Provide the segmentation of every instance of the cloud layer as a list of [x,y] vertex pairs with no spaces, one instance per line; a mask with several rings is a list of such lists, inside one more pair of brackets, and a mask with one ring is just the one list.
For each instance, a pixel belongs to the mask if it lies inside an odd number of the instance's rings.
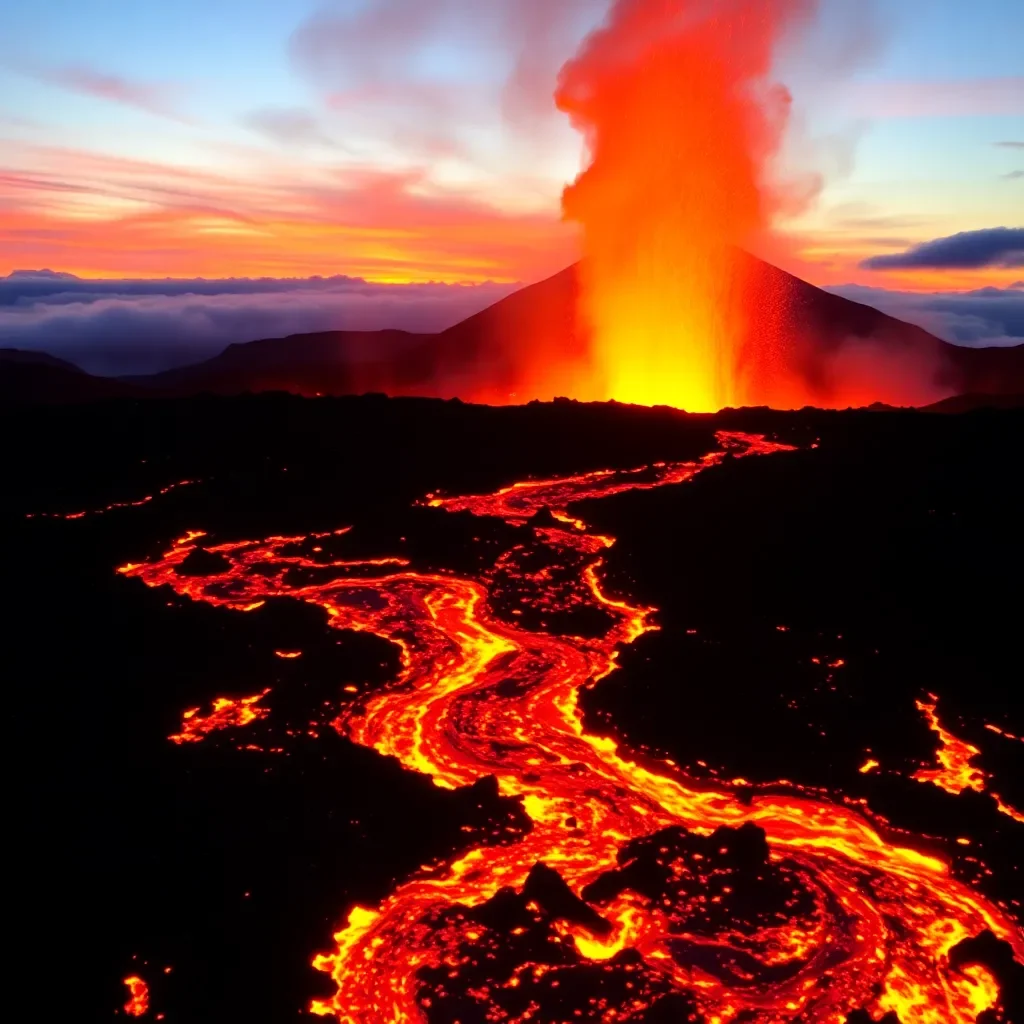
[[211,357],[231,343],[324,330],[371,330],[391,327],[424,333],[442,330],[498,300],[515,287],[508,285],[377,285],[355,278],[188,280],[136,281],[82,279],[59,274],[20,272],[0,280],[0,347],[46,351],[100,375],[123,375],[153,372]]
[[40,80],[77,93],[137,108],[152,114],[177,120],[181,119],[175,108],[176,87],[163,83],[151,83],[133,80],[82,64],[75,64],[51,68],[29,69],[29,73]]
[[1019,281],[1007,288],[985,288],[967,292],[934,294],[893,291],[856,285],[843,285],[826,289],[852,300],[873,306],[891,315],[920,326],[949,342],[972,347],[1024,344],[1024,281]]
[[906,269],[973,269],[991,267],[1024,268],[1024,228],[997,227],[964,232],[922,243],[903,252],[872,257],[860,263],[862,268],[873,270]]
[[[47,270],[0,276],[0,347],[43,351],[71,361],[92,373],[111,375],[149,373],[211,357],[231,343],[324,330],[370,330],[392,328],[428,333],[445,329],[505,296],[515,285],[378,285],[353,277],[196,280],[88,280]],[[1024,344],[1024,284],[1023,280],[1005,289],[986,288],[969,292],[927,294],[845,285],[828,289],[916,324],[951,342],[969,346]]]

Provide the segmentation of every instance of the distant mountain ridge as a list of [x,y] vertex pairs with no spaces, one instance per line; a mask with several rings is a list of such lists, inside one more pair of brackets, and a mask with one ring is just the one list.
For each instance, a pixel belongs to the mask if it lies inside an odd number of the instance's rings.
[[68,361],[44,353],[5,348],[0,348],[0,403],[11,405],[20,404],[61,404],[147,394],[124,382],[90,375]]
[[57,281],[57,280],[66,281],[70,280],[77,281],[82,280],[79,276],[69,272],[61,271],[54,271],[48,268],[36,269],[16,269],[12,271],[5,277],[0,277],[0,280],[20,280],[25,279],[36,280],[41,279]]
[[[121,393],[179,395],[207,392],[219,394],[281,390],[306,395],[378,392],[502,403],[573,394],[573,368],[585,354],[588,342],[576,316],[579,287],[576,266],[516,292],[439,334],[417,334],[399,330],[322,332],[233,344],[212,359],[155,374],[106,382]],[[813,404],[835,404],[836,366],[854,359],[886,374],[918,375],[930,396],[910,403],[882,393],[858,403],[925,404],[956,395],[988,396],[1024,394],[1024,346],[983,349],[958,347],[869,306],[826,292],[766,263],[747,257],[751,261],[754,317],[749,328],[752,345],[768,337],[790,373],[804,381]],[[102,391],[103,377],[79,381],[81,391]]]

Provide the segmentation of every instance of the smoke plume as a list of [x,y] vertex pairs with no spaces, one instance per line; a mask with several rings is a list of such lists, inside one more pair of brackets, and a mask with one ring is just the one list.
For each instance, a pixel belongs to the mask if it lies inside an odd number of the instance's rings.
[[790,93],[771,79],[773,58],[785,32],[814,12],[814,0],[616,0],[604,25],[591,35],[561,73],[556,101],[584,136],[590,164],[564,194],[564,215],[582,224],[584,253],[581,312],[592,338],[591,362],[583,386],[589,397],[674,405],[704,411],[755,399],[759,383],[779,362],[770,331],[748,345],[751,324],[766,311],[750,309],[745,260],[737,253],[770,227],[776,212],[793,212],[794,193],[770,184],[770,164],[781,145],[789,117]]

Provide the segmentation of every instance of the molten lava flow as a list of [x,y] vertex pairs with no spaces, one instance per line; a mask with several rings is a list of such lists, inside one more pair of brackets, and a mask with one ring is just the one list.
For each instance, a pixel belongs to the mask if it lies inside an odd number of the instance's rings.
[[[937,769],[921,769],[912,776],[916,781],[932,783],[953,795],[957,795],[968,789],[981,793],[987,790],[987,777],[984,771],[971,763],[981,752],[977,747],[956,737],[942,726],[937,715],[937,697],[930,694],[931,702],[917,701],[917,708],[924,713],[932,730],[939,735],[940,745],[937,757],[941,767]],[[1024,814],[1003,801],[997,794],[991,793],[999,811],[1015,820],[1024,823]],[[991,731],[1006,735],[996,727],[985,726]]]
[[985,728],[990,731],[1005,738],[1019,742],[1024,742],[1024,737],[1021,737],[1007,731],[993,724],[986,724]]
[[200,714],[201,708],[193,708],[183,712],[182,732],[169,736],[170,741],[179,744],[197,742],[205,738],[209,733],[226,728],[241,727],[266,717],[269,712],[259,706],[259,702],[271,692],[266,688],[262,693],[241,699],[217,698],[213,701],[212,711],[206,715]]
[[921,769],[912,776],[917,781],[933,783],[954,796],[968,789],[983,793],[987,778],[982,770],[971,763],[975,757],[981,753],[978,748],[957,738],[942,727],[937,714],[937,697],[930,695],[932,702],[916,701],[917,708],[924,713],[932,730],[938,734],[941,746],[937,755],[941,767],[937,769]]
[[168,485],[160,489],[153,495],[147,495],[138,500],[121,502],[114,502],[104,507],[68,513],[45,512],[41,513],[27,513],[25,518],[54,518],[68,520],[78,520],[94,515],[101,515],[114,510],[139,507],[151,503],[156,497],[165,495],[179,488],[194,485],[200,481],[186,479]]
[[[1004,912],[952,876],[943,859],[894,842],[858,811],[790,789],[745,795],[728,786],[695,782],[668,764],[640,763],[610,739],[584,732],[578,692],[614,671],[619,648],[653,628],[652,611],[607,593],[601,577],[602,555],[614,540],[592,534],[567,510],[576,500],[686,481],[725,458],[785,451],[760,437],[722,433],[722,448],[698,461],[521,483],[489,495],[428,499],[427,505],[525,523],[546,508],[563,527],[538,522],[531,541],[513,546],[480,580],[332,559],[315,539],[277,537],[210,548],[224,558],[224,571],[201,578],[178,573],[201,534],[181,540],[155,562],[123,567],[123,574],[225,608],[241,609],[283,595],[322,607],[332,628],[368,631],[397,645],[403,666],[394,684],[342,712],[334,725],[343,734],[452,789],[493,775],[503,796],[518,798],[533,827],[516,844],[476,847],[445,865],[421,870],[376,908],[354,906],[335,938],[335,948],[313,960],[337,985],[334,996],[313,1002],[312,1012],[350,1024],[467,1019],[515,1024],[531,1019],[627,1020],[664,998],[687,999],[709,1024],[837,1023],[861,1006],[877,1017],[894,1009],[903,1024],[967,1024],[1000,999],[994,978],[983,966],[952,967],[949,954],[961,941],[989,929],[1024,960],[1024,935]],[[543,618],[582,608],[607,625],[588,638],[525,626],[525,616]],[[551,1019],[538,1014],[542,997],[563,1000],[582,990],[583,1003]],[[502,942],[521,950],[514,970],[495,967]],[[544,886],[570,909],[545,918]],[[498,902],[513,927],[502,933],[487,909]],[[498,614],[499,599],[515,595],[511,616]]]
[[147,983],[141,978],[137,976],[131,976],[124,979],[124,984],[128,987],[129,993],[128,999],[124,1006],[125,1013],[130,1016],[141,1017],[149,1011],[149,992]]
[[[780,146],[789,110],[789,93],[768,83],[773,53],[787,24],[813,6],[813,0],[617,0],[606,22],[562,70],[556,100],[584,136],[591,164],[564,193],[564,213],[583,227],[582,316],[592,335],[590,388],[573,396],[709,411],[756,402],[756,378],[781,371],[768,323],[777,311],[752,307],[756,301],[750,265],[738,251],[767,227],[780,204],[765,182],[766,165]],[[759,330],[752,349],[745,351],[744,340],[753,321]]]

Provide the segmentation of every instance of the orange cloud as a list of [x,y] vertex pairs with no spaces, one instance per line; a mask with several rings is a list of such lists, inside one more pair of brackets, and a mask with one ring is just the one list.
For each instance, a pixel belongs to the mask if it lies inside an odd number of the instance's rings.
[[0,167],[0,273],[23,266],[51,266],[86,276],[295,276],[342,273],[377,281],[509,281],[533,279],[570,262],[575,257],[575,233],[554,212],[504,210],[483,199],[438,188],[424,171],[296,166],[242,179],[226,173],[63,149],[25,147],[22,156],[32,170]]

